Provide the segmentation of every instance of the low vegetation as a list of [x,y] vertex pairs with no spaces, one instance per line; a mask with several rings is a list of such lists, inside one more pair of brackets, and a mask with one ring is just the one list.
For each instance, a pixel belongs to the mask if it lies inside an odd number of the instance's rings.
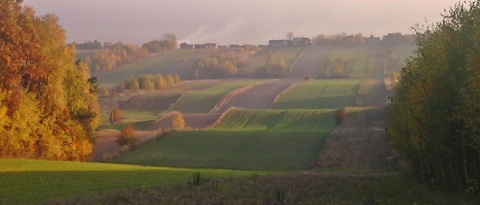
[[263,176],[256,175],[234,179],[220,180],[210,179],[196,187],[183,184],[173,186],[153,188],[145,188],[121,191],[114,194],[105,193],[89,198],[85,197],[70,201],[71,204],[92,204],[96,203],[107,204],[139,204],[144,203],[167,204],[475,204],[477,199],[470,199],[455,195],[438,192],[430,192],[427,188],[420,185],[414,181],[400,176],[392,175],[364,176],[350,176],[328,175],[310,173],[308,174],[298,174]]

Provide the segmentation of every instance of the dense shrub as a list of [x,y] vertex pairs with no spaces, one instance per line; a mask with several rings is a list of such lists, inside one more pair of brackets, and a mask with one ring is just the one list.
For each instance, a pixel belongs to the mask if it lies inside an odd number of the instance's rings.
[[130,147],[135,145],[136,141],[135,130],[136,130],[134,126],[132,125],[128,125],[122,129],[120,135],[118,135],[117,139],[117,143],[122,146],[126,146]]

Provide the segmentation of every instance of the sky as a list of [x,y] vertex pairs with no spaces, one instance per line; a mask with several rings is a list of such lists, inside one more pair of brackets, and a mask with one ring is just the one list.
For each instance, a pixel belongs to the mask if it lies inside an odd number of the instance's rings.
[[140,44],[153,40],[162,39],[164,33],[175,33],[179,42],[196,43],[214,42],[225,45],[232,44],[267,44],[270,39],[285,39],[288,32],[292,32],[296,37],[313,37],[319,34],[336,34],[340,33],[353,34],[361,33],[365,36],[373,35],[380,37],[390,32],[413,33],[411,28],[416,24],[431,24],[442,20],[441,14],[455,4],[459,0],[24,0],[24,4],[33,7],[38,15],[52,13],[59,16],[61,25],[67,32],[67,43],[74,42],[81,43],[86,41],[117,42]]

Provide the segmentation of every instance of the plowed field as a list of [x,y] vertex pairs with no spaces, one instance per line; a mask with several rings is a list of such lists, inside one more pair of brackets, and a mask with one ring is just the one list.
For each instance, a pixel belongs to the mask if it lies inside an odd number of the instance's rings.
[[283,91],[296,83],[300,80],[277,80],[257,85],[250,89],[233,97],[229,102],[225,104],[219,109],[221,113],[232,107],[251,109],[268,109],[272,104],[275,100],[278,95]]

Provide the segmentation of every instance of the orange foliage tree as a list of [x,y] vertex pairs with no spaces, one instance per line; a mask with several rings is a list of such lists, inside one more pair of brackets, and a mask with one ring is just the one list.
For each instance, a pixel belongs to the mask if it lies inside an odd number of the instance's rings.
[[36,17],[33,9],[21,5],[22,1],[0,0],[0,148],[0,157],[16,157],[83,161],[88,159],[92,149],[93,133],[98,123],[98,117],[99,107],[97,101],[95,79],[90,77],[88,66],[75,62],[75,51],[73,47],[65,46],[65,32],[59,25],[57,16],[51,15]]

